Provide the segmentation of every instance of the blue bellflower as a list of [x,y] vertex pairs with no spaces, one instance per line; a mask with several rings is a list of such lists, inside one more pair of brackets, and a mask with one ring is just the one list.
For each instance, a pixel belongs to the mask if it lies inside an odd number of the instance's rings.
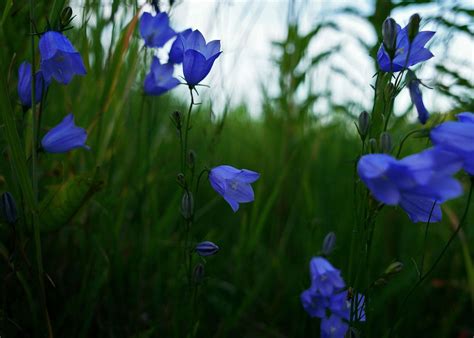
[[169,58],[168,62],[170,63],[177,64],[181,64],[183,61],[183,53],[184,53],[183,49],[184,47],[183,40],[186,40],[192,32],[192,29],[189,28],[184,31],[179,33],[176,38],[171,47],[169,54]]
[[322,257],[314,257],[310,263],[310,271],[312,284],[311,287],[314,291],[318,291],[322,295],[327,297],[331,295],[337,290],[339,290],[345,287],[345,284],[340,274],[339,270],[334,268],[329,261]]
[[198,84],[209,74],[214,62],[221,53],[220,48],[220,41],[216,40],[210,41],[207,45],[203,36],[199,30],[195,30],[186,37],[183,35],[179,37],[183,48],[183,72],[187,83],[191,88]]
[[45,135],[41,141],[42,147],[46,152],[53,153],[64,153],[77,148],[91,149],[85,144],[87,137],[87,133],[85,129],[78,127],[74,124],[74,117],[72,113],[66,116],[58,125],[53,128]]
[[326,315],[326,311],[329,307],[329,301],[328,297],[323,297],[320,293],[314,292],[314,290],[310,288],[302,292],[300,296],[301,301],[304,309],[311,317],[324,318]]
[[39,43],[39,47],[41,58],[41,62],[40,67],[47,83],[53,78],[60,83],[67,84],[71,81],[74,75],[85,75],[86,71],[82,59],[80,55],[68,39],[61,33],[53,31],[48,31],[41,36]]
[[153,48],[154,47],[158,48],[161,47],[168,41],[176,35],[176,33],[170,26],[168,14],[165,12],[158,13],[155,17],[151,13],[145,12],[140,19],[139,28],[141,37],[145,40],[145,46]]
[[429,117],[429,114],[423,102],[422,94],[419,88],[419,84],[421,83],[418,79],[414,78],[415,79],[411,79],[408,83],[408,87],[412,103],[414,104],[417,110],[420,123],[424,125],[427,121]]
[[469,175],[474,176],[474,113],[470,112],[464,112],[457,115],[458,121],[451,121],[445,122],[432,129],[430,133],[430,138],[435,145],[458,156],[463,161],[463,168]]
[[330,317],[322,319],[321,324],[321,338],[344,338],[346,333],[349,328],[349,325],[336,315],[332,314]]
[[395,54],[392,60],[389,54],[386,50],[383,43],[381,44],[377,54],[377,61],[381,70],[385,72],[398,72],[416,64],[427,60],[433,57],[433,55],[428,49],[423,46],[428,42],[436,32],[430,31],[422,31],[417,34],[411,42],[408,33],[408,25],[402,29],[397,23],[397,28],[396,47]]
[[239,169],[226,165],[221,165],[210,170],[209,179],[212,188],[224,198],[235,213],[239,208],[239,203],[243,203],[252,202],[254,199],[254,193],[251,184],[260,178],[259,173],[245,169]]
[[144,90],[147,95],[160,95],[174,88],[180,84],[179,80],[173,77],[174,66],[171,64],[164,64],[162,65],[157,57],[153,57],[153,59],[150,71],[147,75],[144,82]]
[[195,248],[195,250],[199,255],[204,257],[209,256],[216,254],[219,249],[219,248],[215,243],[208,241],[204,241],[202,242],[197,244]]
[[408,215],[413,222],[439,222],[441,218],[440,204],[450,199],[457,197],[462,194],[462,188],[459,182],[452,176],[462,167],[462,161],[456,156],[438,147],[434,147],[414,155],[398,160],[386,154],[371,154],[363,156],[359,161],[357,168],[359,176],[375,198],[380,202],[390,205],[399,205]]
[[[32,68],[30,63],[24,61],[20,66],[18,70],[18,74],[19,76],[17,90],[18,88],[18,94],[22,105],[26,110],[32,106],[31,97]],[[43,75],[43,73],[40,69],[35,75],[35,103],[39,103],[41,101],[43,90],[45,90],[48,84],[46,82]]]

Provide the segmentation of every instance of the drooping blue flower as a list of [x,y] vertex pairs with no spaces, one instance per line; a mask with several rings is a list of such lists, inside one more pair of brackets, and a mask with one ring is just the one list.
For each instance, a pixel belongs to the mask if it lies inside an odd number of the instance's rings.
[[326,315],[326,310],[329,305],[328,301],[329,301],[328,297],[324,297],[319,293],[310,288],[302,292],[300,296],[301,301],[304,309],[311,317],[324,318]]
[[397,23],[397,33],[395,54],[392,60],[389,54],[386,50],[383,43],[381,44],[377,54],[377,60],[380,69],[385,72],[398,72],[416,64],[427,60],[433,57],[433,55],[428,49],[423,46],[428,42],[436,32],[430,31],[422,31],[417,34],[411,42],[408,33],[409,24],[402,29]]
[[348,321],[350,320],[351,312],[351,306],[357,307],[357,310],[353,312],[355,316],[354,320],[362,322],[366,320],[364,307],[364,303],[365,297],[361,294],[357,294],[357,299],[351,299],[347,290],[343,290],[330,296],[328,302],[328,307],[331,312],[344,319]]
[[192,87],[198,84],[209,74],[214,62],[221,53],[220,48],[220,41],[216,40],[210,41],[207,45],[203,36],[199,30],[195,30],[186,37],[182,36],[180,38],[183,48],[183,68],[184,76],[188,85]]
[[399,205],[408,215],[413,222],[437,222],[441,220],[441,213],[440,204],[450,199],[458,197],[462,194],[462,188],[459,182],[452,176],[462,167],[462,162],[459,157],[437,146],[399,160],[385,154],[371,154],[361,157],[358,163],[357,170],[361,179],[371,192],[375,199],[388,205]]
[[239,169],[226,165],[221,165],[210,170],[209,175],[209,180],[213,189],[223,197],[235,212],[239,209],[239,203],[246,203],[254,200],[254,192],[252,188],[251,183],[255,182],[260,177],[259,173],[245,169]]
[[[30,108],[32,106],[31,99],[31,94],[32,68],[30,62],[23,62],[20,66],[18,70],[18,74],[19,76],[17,90],[18,88],[18,94],[23,107],[26,109]],[[43,90],[47,89],[48,83],[44,80],[43,72],[40,70],[35,73],[35,103],[39,103],[41,101]]]
[[87,137],[87,133],[85,129],[78,127],[74,124],[74,117],[72,113],[66,116],[60,123],[49,131],[43,138],[41,142],[43,148],[46,152],[53,153],[63,153],[78,148],[90,149],[90,147],[85,144]]
[[192,32],[192,28],[188,28],[190,29],[187,29],[182,32],[178,33],[177,37],[173,43],[170,50],[169,54],[169,58],[168,62],[171,63],[175,64],[179,64],[183,62],[184,46],[183,40],[186,40]]
[[204,257],[206,256],[210,256],[216,254],[219,249],[219,248],[215,243],[208,241],[204,241],[202,242],[197,244],[195,248],[195,250],[199,255]]
[[321,322],[321,338],[344,338],[347,331],[350,326],[345,322],[338,316],[333,314],[329,317],[323,318]]
[[417,110],[420,123],[424,125],[427,121],[429,117],[429,114],[423,102],[422,94],[419,88],[420,83],[421,83],[418,79],[414,78],[408,81],[408,85],[410,96],[412,102],[415,106]]
[[158,13],[155,17],[151,13],[145,12],[140,19],[139,28],[141,37],[145,40],[145,46],[153,48],[153,47],[157,48],[161,47],[168,41],[176,35],[176,33],[170,26],[168,14],[165,12]]
[[474,175],[474,113],[470,112],[464,112],[457,115],[458,121],[451,121],[445,122],[432,129],[430,133],[430,138],[435,145],[460,157],[463,162],[463,168],[469,175]]
[[150,71],[147,75],[144,82],[144,90],[147,95],[160,95],[174,88],[180,84],[179,80],[173,77],[174,66],[171,64],[164,64],[162,65],[157,57],[153,57],[153,59]]
[[345,287],[345,283],[340,274],[339,270],[333,267],[329,261],[322,257],[314,257],[310,262],[311,288],[315,291],[320,292],[323,296],[327,297],[333,294],[337,290],[339,290]]
[[52,78],[63,84],[68,84],[72,79],[75,74],[80,75],[85,75],[86,71],[81,56],[67,38],[61,33],[54,31],[48,31],[41,36],[39,43],[39,47],[41,58],[41,62],[40,67],[47,83]]

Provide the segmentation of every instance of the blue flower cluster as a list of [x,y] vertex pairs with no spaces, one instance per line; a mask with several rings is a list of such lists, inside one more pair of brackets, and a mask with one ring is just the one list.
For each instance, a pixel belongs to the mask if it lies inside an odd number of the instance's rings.
[[453,177],[462,167],[469,175],[474,175],[474,113],[466,112],[458,115],[459,121],[444,122],[430,131],[430,136],[434,146],[419,153],[398,160],[391,156],[384,154],[369,154],[361,157],[357,166],[357,170],[361,179],[371,192],[374,198],[380,202],[389,205],[399,205],[408,215],[413,222],[439,222],[442,217],[440,205],[446,201],[460,196],[463,192],[461,183]]
[[355,300],[347,288],[339,270],[333,267],[331,263],[323,257],[317,257],[311,258],[310,265],[311,287],[303,292],[300,297],[304,310],[312,317],[321,318],[321,338],[343,338],[349,328],[348,322],[351,318],[351,311],[353,316],[352,321],[365,321],[364,299],[364,295],[356,295]]
[[[40,103],[44,98],[50,84],[53,79],[62,84],[67,84],[71,82],[74,75],[86,75],[86,70],[80,55],[71,43],[62,33],[54,31],[47,31],[41,35],[39,42],[40,60],[40,70],[35,73],[35,103]],[[52,153],[64,153],[76,148],[81,148],[90,149],[85,143],[87,138],[87,133],[84,128],[77,127],[74,123],[74,118],[73,114],[69,114],[64,118],[62,122],[48,132],[41,141],[42,149],[47,152]],[[33,78],[32,73],[32,66],[28,62],[24,62],[19,66],[18,95],[24,110],[31,108],[32,104],[32,95],[31,91]]]
[[145,78],[144,87],[146,95],[160,95],[174,88],[180,83],[173,75],[174,65],[183,64],[183,72],[187,85],[192,88],[199,84],[209,73],[215,61],[221,53],[219,40],[211,41],[207,43],[199,30],[187,29],[177,34],[170,26],[170,21],[167,13],[161,12],[154,16],[149,13],[144,13],[140,20],[140,33],[147,47],[156,48],[161,48],[172,38],[176,37],[170,49],[167,63],[163,64],[154,56],[150,71]]

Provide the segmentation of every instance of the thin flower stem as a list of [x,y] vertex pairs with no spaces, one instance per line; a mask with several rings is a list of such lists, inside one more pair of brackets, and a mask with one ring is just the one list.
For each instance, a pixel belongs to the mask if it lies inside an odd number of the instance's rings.
[[435,201],[431,209],[428,220],[426,223],[424,236],[423,247],[422,255],[420,263],[419,276],[419,278],[421,278],[423,274],[423,270],[425,257],[426,248],[429,226],[431,222],[432,215],[435,207],[436,207],[437,201]]
[[399,158],[400,154],[401,154],[402,148],[407,139],[412,135],[422,131],[423,130],[416,129],[418,130],[414,130],[407,133],[401,141],[399,147],[396,157]]
[[194,98],[192,90],[192,88],[189,89],[191,100],[187,114],[186,119],[185,133],[184,140],[184,150],[183,155],[182,153],[184,163],[186,162],[186,158],[188,149],[188,133],[190,128],[190,124],[191,114],[192,108],[195,102],[194,103]]
[[474,182],[474,176],[471,176],[470,180],[471,180],[469,193],[465,209],[462,216],[457,228],[452,234],[436,259],[429,269],[423,275],[420,271],[420,276],[418,280],[415,284],[409,291],[405,297],[403,301],[396,314],[394,324],[390,329],[388,337],[392,337],[394,332],[395,327],[399,321],[398,318],[407,301],[414,292],[426,279],[434,270],[443,257],[446,252],[451,244],[458,234],[465,222],[469,211],[472,196],[473,192]]

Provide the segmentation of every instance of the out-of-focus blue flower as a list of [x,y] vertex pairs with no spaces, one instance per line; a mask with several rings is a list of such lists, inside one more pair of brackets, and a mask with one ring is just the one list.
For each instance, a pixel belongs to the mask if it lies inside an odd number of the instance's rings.
[[195,251],[201,256],[210,256],[216,254],[219,249],[219,248],[215,243],[208,241],[204,241],[202,242],[197,244],[195,248]]
[[141,36],[145,42],[145,46],[153,48],[154,47],[158,48],[163,46],[169,40],[177,34],[170,26],[168,14],[165,12],[158,13],[155,17],[151,13],[145,12],[140,19],[139,28]]
[[377,54],[377,59],[380,69],[385,72],[397,72],[419,63],[427,60],[433,57],[433,55],[428,49],[423,46],[428,42],[436,32],[430,31],[422,31],[417,34],[411,42],[408,33],[408,25],[402,29],[397,23],[397,33],[395,54],[392,60],[389,54],[386,50],[383,43],[381,44]]
[[338,316],[333,314],[327,318],[323,318],[321,322],[321,338],[344,338],[347,331],[350,326],[345,322]]
[[162,65],[157,57],[153,57],[153,59],[150,71],[147,75],[144,82],[144,90],[147,95],[160,95],[174,88],[180,84],[179,80],[173,77],[174,66],[171,64],[164,64]]
[[254,200],[254,192],[252,188],[251,183],[255,182],[260,177],[259,173],[245,169],[239,169],[226,165],[221,165],[210,170],[209,179],[212,188],[223,197],[235,212],[239,209],[239,203],[246,203]]
[[183,71],[186,81],[189,86],[193,87],[203,80],[209,73],[212,67],[214,62],[221,53],[220,48],[220,41],[216,40],[210,41],[207,45],[203,36],[199,30],[195,30],[186,37],[182,36],[179,38],[182,43],[183,49]]
[[[31,64],[27,62],[23,62],[20,66],[18,72],[19,76],[17,90],[18,88],[18,94],[23,107],[26,109],[30,108],[32,106],[31,99],[31,89],[32,73]],[[40,69],[35,75],[35,104],[41,101],[43,91],[48,85],[43,76],[43,73]]]
[[418,118],[421,124],[425,124],[429,118],[429,114],[423,102],[422,95],[419,86],[421,82],[417,79],[413,78],[408,81],[408,87],[412,103],[414,104],[417,110],[418,114]]
[[441,220],[441,213],[440,204],[449,199],[455,198],[462,194],[462,188],[459,182],[451,176],[462,167],[462,162],[458,156],[435,146],[415,155],[408,156],[401,160],[397,160],[389,155],[381,154],[371,154],[363,156],[359,161],[357,168],[359,176],[377,200],[388,205],[399,205],[408,215],[413,222],[437,222]]
[[300,297],[304,310],[312,317],[324,318],[326,315],[326,310],[329,306],[328,302],[328,298],[323,296],[319,293],[316,292],[310,288],[306,290],[301,293]]
[[17,214],[17,208],[15,200],[10,192],[3,192],[0,198],[0,216],[8,223],[12,225],[15,224],[18,219]]
[[87,137],[87,133],[85,129],[78,127],[74,124],[74,117],[72,113],[66,116],[58,125],[53,128],[45,135],[41,141],[42,147],[46,152],[53,153],[63,153],[78,148],[91,149],[85,144]]
[[41,58],[41,62],[40,66],[46,82],[49,82],[52,77],[57,81],[63,84],[68,84],[72,79],[75,74],[80,75],[85,75],[86,71],[81,56],[67,38],[61,33],[53,31],[48,31],[41,36],[39,43],[39,47]]
[[179,64],[183,62],[184,46],[183,40],[184,42],[189,36],[192,32],[192,28],[188,28],[190,29],[187,29],[182,32],[178,33],[176,40],[173,43],[170,50],[169,54],[169,58],[168,62],[170,63]]
[[334,268],[329,261],[322,257],[313,257],[310,263],[310,271],[312,284],[311,285],[312,290],[322,293],[320,294],[327,297],[331,295],[337,290],[339,290],[345,287],[345,284],[340,274],[339,270]]
[[474,113],[470,112],[464,112],[457,115],[458,121],[451,121],[445,122],[436,127],[431,130],[430,135],[432,142],[443,149],[459,156],[463,162],[463,167],[466,172],[471,175],[474,175]]

